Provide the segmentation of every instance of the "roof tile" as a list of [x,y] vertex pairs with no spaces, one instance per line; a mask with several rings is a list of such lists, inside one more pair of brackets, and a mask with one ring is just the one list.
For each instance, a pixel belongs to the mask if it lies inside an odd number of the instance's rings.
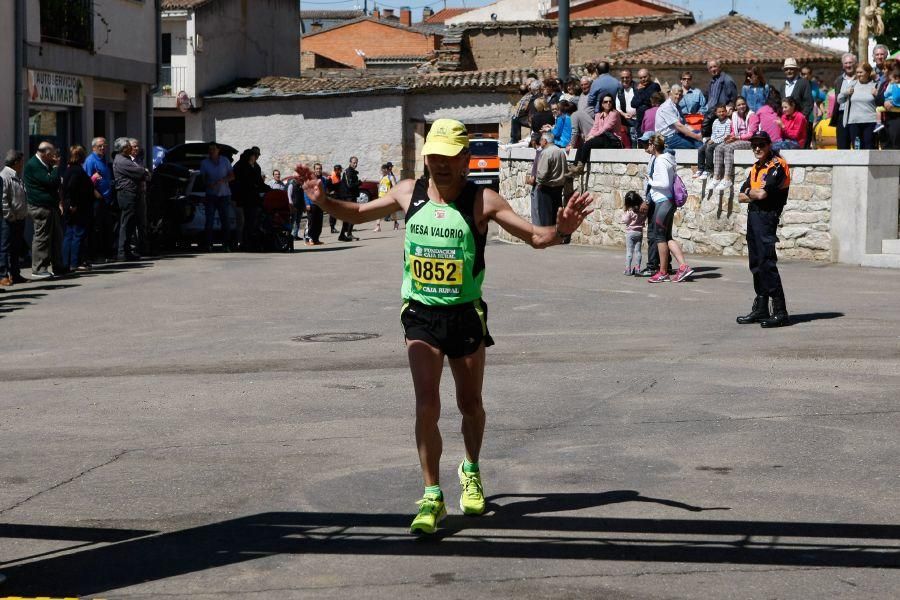
[[423,23],[434,24],[443,24],[446,20],[457,16],[471,10],[470,8],[445,8],[436,12],[428,18],[424,19]]
[[610,60],[620,65],[673,65],[702,64],[714,58],[724,63],[735,64],[766,63],[779,63],[789,56],[801,61],[826,61],[839,60],[840,55],[828,49],[811,44],[752,19],[741,15],[727,16],[692,27],[677,35],[658,43],[623,51],[610,56]]
[[[533,73],[541,79],[556,76],[556,69],[515,68],[510,69],[461,72],[417,73],[413,72],[389,75],[372,75],[360,71],[360,76],[330,77],[267,77],[251,82],[243,82],[239,85],[227,87],[224,93],[208,96],[225,99],[306,96],[322,96],[369,92],[378,90],[423,91],[452,88],[456,90],[513,91]],[[571,67],[571,76],[580,77],[587,74],[586,69],[580,65]]]

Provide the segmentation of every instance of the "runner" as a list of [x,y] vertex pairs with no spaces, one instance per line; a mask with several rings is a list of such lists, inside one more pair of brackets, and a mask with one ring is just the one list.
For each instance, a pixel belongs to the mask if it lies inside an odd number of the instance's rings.
[[519,217],[502,197],[490,189],[477,187],[466,179],[469,140],[465,126],[456,120],[440,119],[433,123],[422,152],[431,178],[400,181],[386,196],[365,204],[338,202],[326,197],[318,181],[304,174],[306,194],[326,211],[344,221],[359,223],[380,219],[399,209],[405,212],[406,224],[401,316],[416,399],[416,441],[426,489],[410,529],[414,533],[432,533],[447,513],[439,479],[442,440],[438,425],[440,413],[439,384],[446,355],[455,381],[466,455],[456,470],[462,487],[460,506],[465,515],[483,514],[485,503],[478,461],[485,425],[482,391],[486,347],[494,344],[487,328],[487,306],[480,297],[485,270],[484,253],[489,220],[493,220],[511,234],[538,249],[562,243],[592,211],[590,194],[573,194],[565,207],[559,207],[556,227],[536,227]]

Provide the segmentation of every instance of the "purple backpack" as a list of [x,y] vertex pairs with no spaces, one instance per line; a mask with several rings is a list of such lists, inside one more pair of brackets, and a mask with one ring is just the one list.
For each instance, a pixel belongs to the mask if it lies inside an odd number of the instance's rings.
[[673,200],[677,208],[678,207],[682,207],[686,202],[688,197],[688,193],[685,185],[681,177],[675,174],[673,185]]

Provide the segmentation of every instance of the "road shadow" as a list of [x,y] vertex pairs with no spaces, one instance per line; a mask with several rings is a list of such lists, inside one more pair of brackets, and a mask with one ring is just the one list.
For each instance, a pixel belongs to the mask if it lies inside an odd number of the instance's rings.
[[711,266],[700,266],[692,268],[695,273],[705,273],[719,270],[719,267]]
[[695,274],[691,275],[685,282],[689,282],[693,280],[716,279],[723,277],[720,273],[705,273],[697,274],[695,270]]
[[[131,538],[136,533],[122,530],[122,540],[107,546],[79,549],[22,563],[15,561],[2,566],[8,579],[3,592],[14,595],[85,596],[280,554],[346,556],[460,557],[607,561],[900,569],[900,525],[691,519],[611,518],[552,513],[570,512],[624,502],[650,502],[694,512],[716,510],[667,499],[643,497],[637,491],[623,490],[591,494],[519,494],[489,498],[492,513],[478,517],[450,516],[438,534],[422,538],[408,535],[411,514],[345,512],[269,512],[178,531]],[[50,532],[6,531],[6,535],[44,539]],[[68,539],[93,540],[94,531],[88,528],[82,537],[65,527]]]
[[314,252],[318,253],[325,252],[330,252],[348,250],[356,248],[361,248],[362,246],[357,245],[353,242],[342,242],[346,245],[322,247],[324,246],[303,247],[295,249],[294,253],[305,252]]
[[826,320],[840,318],[845,316],[845,313],[841,312],[819,312],[815,313],[809,313],[791,314],[790,317],[789,325],[795,325],[820,320]]
[[12,288],[6,288],[9,293],[14,293],[21,289],[21,290],[30,292],[37,291],[50,291],[66,289],[77,287],[77,284],[69,283],[52,284],[35,282],[36,283],[23,283],[17,284]]

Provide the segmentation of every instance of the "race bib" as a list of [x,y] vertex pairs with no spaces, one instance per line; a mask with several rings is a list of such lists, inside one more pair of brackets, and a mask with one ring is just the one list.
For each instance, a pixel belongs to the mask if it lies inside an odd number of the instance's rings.
[[410,275],[418,291],[428,293],[444,295],[451,294],[458,294],[463,283],[463,270],[462,249],[456,248],[437,248],[411,244],[410,253]]

